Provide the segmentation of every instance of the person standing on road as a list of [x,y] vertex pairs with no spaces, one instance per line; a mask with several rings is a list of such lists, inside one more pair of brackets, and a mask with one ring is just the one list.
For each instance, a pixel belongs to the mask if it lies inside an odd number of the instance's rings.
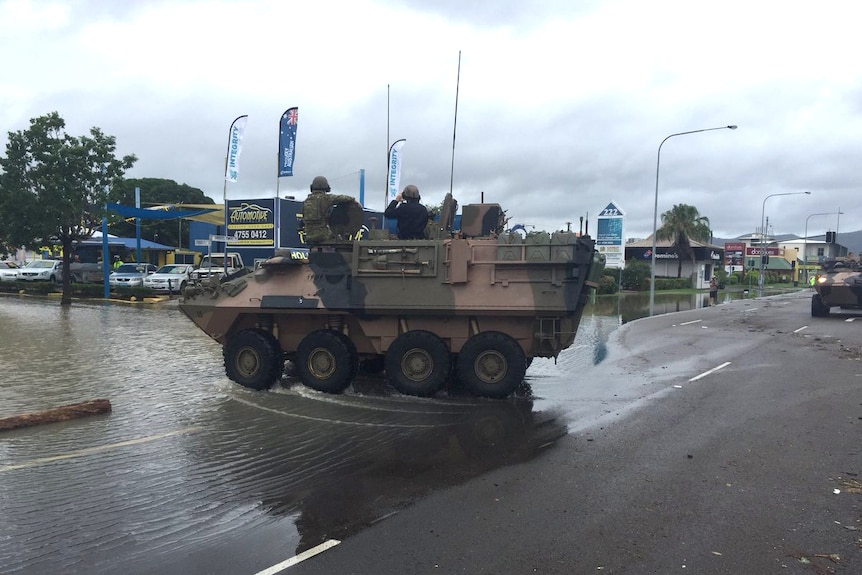
[[718,296],[718,284],[717,277],[713,276],[710,281],[709,288],[709,295],[710,299],[713,304],[717,304]]
[[421,198],[417,186],[409,184],[390,203],[384,213],[384,217],[397,220],[397,234],[399,239],[424,239],[426,227],[429,217],[426,207],[419,202]]
[[120,258],[119,254],[114,256],[113,269],[116,269],[115,270],[124,264],[124,261]]

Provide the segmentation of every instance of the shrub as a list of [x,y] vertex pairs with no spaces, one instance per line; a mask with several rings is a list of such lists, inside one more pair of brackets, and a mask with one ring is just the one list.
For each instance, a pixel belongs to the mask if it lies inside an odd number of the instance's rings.
[[640,291],[649,290],[649,280],[651,273],[650,264],[644,261],[635,259],[630,259],[626,264],[626,266],[622,273],[622,289],[626,289]]
[[616,276],[606,272],[601,277],[597,291],[598,294],[613,294],[618,292],[618,288]]
[[689,289],[692,287],[690,278],[656,278],[656,283],[655,290],[670,290]]

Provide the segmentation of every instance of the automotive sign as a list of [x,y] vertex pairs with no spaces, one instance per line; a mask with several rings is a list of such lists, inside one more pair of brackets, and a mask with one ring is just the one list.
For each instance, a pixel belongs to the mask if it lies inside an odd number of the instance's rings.
[[228,202],[228,220],[227,227],[228,235],[233,237],[233,241],[228,242],[229,246],[275,247],[275,223],[274,198],[256,200],[237,200]]

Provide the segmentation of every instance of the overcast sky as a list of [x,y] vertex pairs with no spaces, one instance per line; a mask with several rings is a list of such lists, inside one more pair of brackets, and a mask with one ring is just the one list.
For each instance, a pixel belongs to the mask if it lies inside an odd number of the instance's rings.
[[[117,155],[133,153],[140,159],[127,177],[167,178],[196,187],[221,203],[228,129],[236,116],[249,114],[238,182],[226,185],[229,199],[294,195],[302,200],[314,175],[327,175],[335,192],[359,196],[359,170],[365,169],[365,206],[383,209],[388,144],[404,137],[402,184],[416,183],[426,204],[438,204],[449,189],[454,150],[454,197],[461,203],[500,202],[511,221],[551,231],[588,217],[593,232],[597,214],[612,200],[626,212],[625,237],[646,237],[652,232],[658,147],[669,134],[732,125],[738,127],[672,137],[661,146],[658,213],[678,203],[692,204],[710,221],[716,237],[729,238],[756,231],[764,208],[774,233],[815,233],[862,230],[858,158],[862,149],[862,69],[859,35],[862,7],[858,2],[639,0],[296,0],[204,1],[0,0],[0,137],[4,156],[7,132],[27,129],[30,119],[56,110],[66,120],[68,132],[79,137],[95,125],[117,138]],[[295,105],[299,110],[294,177],[277,178],[278,122],[283,111]],[[461,54],[457,123],[455,113],[459,50]],[[842,216],[809,216],[841,209]]]

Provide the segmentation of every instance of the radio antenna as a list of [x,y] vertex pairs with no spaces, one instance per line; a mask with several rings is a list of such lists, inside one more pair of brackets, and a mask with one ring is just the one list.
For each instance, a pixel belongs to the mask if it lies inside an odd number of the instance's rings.
[[452,157],[450,173],[450,194],[452,194],[453,190],[454,169],[455,151],[455,146],[457,123],[458,100],[460,79],[461,52],[459,49],[458,58],[458,62],[456,86],[455,111],[453,126],[453,138]]

